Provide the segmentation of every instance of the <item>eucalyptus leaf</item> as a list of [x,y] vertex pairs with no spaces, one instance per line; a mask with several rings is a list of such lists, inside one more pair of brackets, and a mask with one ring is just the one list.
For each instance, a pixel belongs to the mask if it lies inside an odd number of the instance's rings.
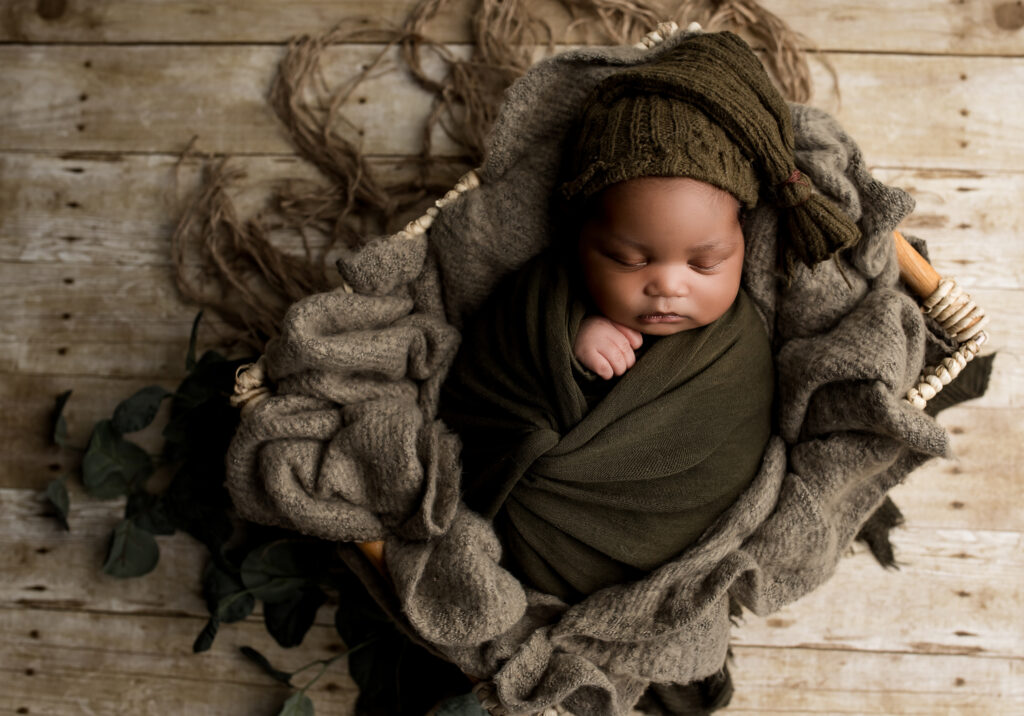
[[174,535],[175,527],[166,509],[163,496],[143,491],[137,491],[130,494],[126,503],[125,518],[129,519],[139,528],[156,535]]
[[170,485],[164,494],[166,511],[175,525],[206,545],[212,553],[217,553],[233,534],[234,525],[230,517],[231,501],[224,484],[225,472],[224,458],[239,422],[239,411],[229,404],[236,367],[253,359],[227,360],[214,351],[207,351],[177,388],[171,400],[169,419],[163,430],[164,444],[162,459],[164,463],[178,466]]
[[229,443],[239,419],[239,411],[230,405],[229,398],[233,391],[235,371],[246,359],[228,361],[214,351],[207,351],[175,391],[171,404],[170,417],[162,432],[165,441],[165,461],[178,462],[200,456],[204,459],[212,459],[219,450],[222,459],[225,446]]
[[174,393],[175,402],[179,409],[190,409],[218,396],[222,392],[230,393],[234,382],[234,371],[237,366],[243,364],[242,360],[229,361],[215,350],[207,350],[199,359]]
[[83,484],[90,495],[102,499],[111,499],[127,493],[134,485],[141,485],[154,469],[151,457],[139,446],[125,439],[115,431],[110,420],[101,420],[95,426],[82,462]]
[[303,540],[291,540],[285,539],[275,541],[256,548],[247,555],[241,566],[241,578],[246,587],[258,598],[266,602],[281,602],[293,598],[308,580],[303,552],[309,549],[310,542]]
[[230,498],[224,485],[223,451],[215,461],[212,456],[204,461],[197,458],[180,466],[176,472],[171,484],[163,494],[165,510],[176,528],[183,530],[207,546],[211,552],[218,552],[223,544],[231,537],[234,527],[228,514],[231,504]]
[[219,620],[214,616],[209,619],[204,627],[193,643],[193,653],[198,653],[206,651],[211,647],[219,628]]
[[115,410],[112,421],[112,426],[115,431],[123,435],[141,430],[146,427],[152,422],[158,411],[161,403],[170,393],[160,385],[151,385],[141,389],[118,405]]
[[300,645],[314,621],[319,608],[326,602],[327,596],[319,587],[312,585],[299,591],[287,600],[279,602],[269,602],[264,604],[264,619],[267,630],[280,646],[287,648]]
[[441,703],[433,716],[488,716],[488,712],[483,708],[475,694],[471,693],[467,693],[459,696],[450,698]]
[[221,570],[211,559],[204,568],[202,580],[203,594],[210,612],[219,622],[228,623],[239,621],[248,616],[255,607],[255,597],[247,591],[240,578]]
[[63,415],[63,410],[72,391],[68,390],[59,395],[56,400],[54,416],[52,436],[53,442],[62,447],[67,447],[67,426],[66,421]]
[[314,716],[314,707],[312,702],[303,690],[292,695],[284,704],[278,716]]
[[123,578],[141,576],[151,571],[157,564],[159,557],[159,550],[154,537],[150,532],[139,528],[129,519],[123,519],[114,527],[106,562],[103,566],[103,572],[112,576]]
[[291,686],[291,679],[293,674],[279,670],[272,666],[267,658],[261,653],[252,647],[246,646],[241,646],[240,651],[248,658],[258,665],[268,674],[276,680],[287,685]]
[[410,641],[383,612],[359,581],[349,574],[338,582],[341,603],[335,613],[335,627],[349,649],[347,661],[350,674],[360,690],[355,706],[355,716],[388,716],[392,714],[424,714],[442,699],[464,693],[472,687],[463,673],[451,663],[442,660]]
[[66,486],[67,475],[62,475],[49,483],[46,489],[45,494],[48,500],[56,510],[56,516],[61,525],[67,531],[71,531],[67,518],[69,510],[70,501]]

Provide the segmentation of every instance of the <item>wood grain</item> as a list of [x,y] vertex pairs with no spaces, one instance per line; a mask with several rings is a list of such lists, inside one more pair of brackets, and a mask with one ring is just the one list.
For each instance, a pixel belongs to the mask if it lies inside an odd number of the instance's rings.
[[[1012,608],[1021,598],[1020,534],[910,529],[896,532],[901,571],[885,572],[862,550],[841,562],[835,577],[818,591],[764,620],[751,616],[735,633],[734,678],[740,686],[731,713],[944,713],[1011,714],[1022,703],[1019,685],[1024,649]],[[165,713],[170,704],[189,703],[200,713],[277,713],[268,706],[287,696],[237,654],[236,647],[245,643],[259,649],[284,669],[336,653],[340,646],[332,627],[330,607],[325,606],[301,650],[285,651],[272,644],[257,615],[223,628],[210,653],[191,655],[191,640],[202,626],[205,612],[198,594],[198,551],[188,538],[161,538],[162,558],[157,571],[139,580],[117,580],[96,574],[103,535],[117,515],[111,506],[82,505],[74,519],[74,535],[59,534],[39,511],[36,497],[25,491],[3,490],[2,532],[15,537],[37,559],[65,565],[57,570],[4,549],[11,562],[0,564],[7,576],[0,604],[0,669],[10,676],[0,707],[34,704],[49,714],[75,713],[76,697],[103,711],[124,703],[143,713]],[[316,705],[346,714],[354,691],[340,663],[311,692]],[[928,616],[901,620],[893,626],[893,613]]]
[[[326,627],[313,627],[299,654],[275,647],[259,624],[245,622],[225,627],[211,651],[193,656],[182,620],[168,617],[112,615],[0,608],[1,670],[6,674],[4,691],[0,692],[0,709],[61,716],[84,712],[151,714],[179,713],[272,716],[289,693],[287,688],[273,682],[239,654],[237,646],[250,645],[266,654],[275,665],[288,669],[335,654],[341,645]],[[1021,660],[921,654],[855,653],[839,649],[756,647],[738,645],[732,671],[739,688],[728,713],[841,714],[962,714],[995,716],[1019,713],[1024,702],[1018,686],[1023,675]],[[309,691],[319,713],[349,714],[355,691],[341,660]],[[201,626],[200,620],[191,620],[191,626]]]
[[1024,711],[1024,696],[1020,687],[1024,672],[1020,659],[984,659],[966,656],[849,652],[843,650],[747,648],[736,647],[736,659],[732,671],[737,688],[734,699],[723,715],[736,713],[801,715],[880,714],[910,714],[922,716],[1012,716]]
[[[28,263],[84,263],[117,264],[127,270],[136,265],[171,266],[170,236],[199,187],[202,162],[198,159],[156,154],[68,152],[64,153],[0,153],[0,259]],[[324,185],[325,180],[312,165],[293,155],[232,156],[227,167],[244,175],[226,189],[241,218],[249,220],[265,209],[277,184]],[[406,156],[373,156],[369,161],[372,171],[391,184],[419,178],[419,165]],[[452,163],[430,170],[425,179],[438,187],[436,194],[425,198],[427,205],[449,188],[463,171],[463,164]],[[293,233],[272,233],[274,244],[296,256],[305,255],[301,238]],[[323,247],[322,237],[311,231],[306,234],[314,251]],[[403,227],[406,217],[395,217],[395,228]]]
[[[42,3],[31,0],[9,0],[0,28],[0,41],[39,43],[72,42],[122,43],[284,43],[293,35],[321,32],[342,18],[371,13],[380,20],[399,23],[414,4],[413,0],[379,0],[368,7],[366,0],[291,0],[285,13],[275,0],[222,0],[214,4],[172,0],[142,4],[128,0],[108,0],[100,4],[79,0]],[[1024,16],[1014,2],[960,2],[938,3],[927,0],[864,0],[855,4],[835,1],[808,3],[797,0],[762,0],[761,4],[813,40],[821,49],[885,52],[1024,56],[1024,37],[1019,31],[1024,23]],[[446,5],[429,27],[431,34],[444,42],[465,42],[470,35],[467,19],[473,4],[467,0],[454,0]],[[550,23],[556,37],[562,37],[570,18],[560,3],[548,0],[530,3],[534,14]],[[571,42],[603,41],[601,34],[583,25],[565,39]],[[673,18],[678,0],[658,0],[665,19]]]
[[[893,533],[899,571],[884,571],[860,544],[840,562],[833,578],[818,590],[765,619],[747,613],[744,624],[734,631],[735,643],[743,645],[903,653],[958,654],[992,658],[1024,658],[1024,637],[1015,626],[1015,607],[1024,597],[1024,544],[1021,532],[918,527],[913,512],[907,509],[911,525]],[[124,501],[93,501],[75,491],[70,519],[72,533],[60,531],[38,492],[3,489],[0,498],[5,516],[0,525],[0,566],[7,577],[0,586],[0,607],[203,618],[208,613],[199,593],[200,575],[206,557],[204,548],[186,535],[158,537],[162,555],[156,569],[144,578],[120,580],[100,573],[110,529],[120,519]],[[333,625],[333,607],[323,606],[316,623]],[[895,619],[898,614],[928,613],[928,619]],[[259,609],[247,621],[261,622]]]
[[[287,154],[292,151],[263,97],[282,49],[268,46],[53,46],[0,45],[0,96],[12,98],[0,107],[0,151],[180,152],[195,134],[205,151],[235,154]],[[811,63],[818,93],[812,103],[832,112],[855,137],[871,165],[972,170],[1017,170],[1024,145],[1024,95],[1003,88],[1024,86],[1024,63],[1001,58],[977,57],[835,53],[828,56],[842,79],[840,105],[824,67]],[[390,73],[365,84],[346,114],[364,134],[356,138],[368,154],[410,154],[418,152],[421,124],[431,99],[398,73]],[[342,45],[326,52],[325,73],[328,82],[349,74],[352,68],[373,58],[379,47]],[[452,145],[438,129],[435,146],[439,153],[452,153]],[[998,105],[1000,112],[983,111]]]
[[[0,153],[0,260],[26,263],[115,264],[128,271],[132,265],[170,265],[170,234],[199,183],[199,161],[186,159],[178,168],[178,157],[160,154],[94,153],[7,153]],[[918,204],[902,225],[903,232],[927,240],[933,263],[943,273],[953,274],[963,286],[1024,289],[1024,215],[1016,202],[1024,193],[1024,173],[875,167],[874,173],[882,182],[907,190]],[[321,183],[317,171],[297,156],[234,156],[229,164],[245,174],[229,191],[241,217],[256,216],[276,184],[288,180]],[[371,166],[390,182],[409,178],[414,168],[401,156],[374,156]],[[274,240],[282,249],[300,255],[303,247],[295,235],[277,235]],[[455,167],[432,178],[440,183],[459,170]]]
[[[76,469],[81,454],[49,444],[50,415],[58,392],[75,390],[65,412],[73,444],[84,445],[92,425],[137,389],[155,382],[172,389],[180,379],[194,309],[180,301],[170,275],[168,237],[199,176],[196,161],[175,162],[194,134],[202,151],[228,154],[249,175],[232,190],[244,216],[258,212],[273,182],[290,177],[316,181],[316,172],[299,161],[264,98],[286,40],[295,33],[320,33],[341,17],[365,11],[399,21],[415,0],[293,0],[285,12],[277,0],[149,0],[9,0],[0,9],[0,282],[0,529],[0,711],[18,713],[275,714],[288,693],[239,654],[237,646],[250,643],[287,669],[340,652],[329,602],[301,648],[280,650],[266,633],[258,609],[246,621],[224,626],[211,652],[193,656],[190,645],[207,617],[197,586],[205,550],[185,534],[158,538],[162,557],[156,570],[143,579],[117,580],[100,574],[109,531],[123,511],[123,501],[96,502],[72,486],[71,533],[61,531],[39,492],[53,477]],[[858,547],[824,587],[766,619],[750,615],[736,632],[735,697],[727,714],[1018,714],[1024,712],[1023,558],[1024,320],[1018,315],[1024,288],[1024,171],[1024,35],[1021,3],[912,0],[808,3],[789,0],[762,2],[820,45],[840,75],[841,102],[823,65],[812,57],[816,105],[834,113],[857,141],[877,178],[908,190],[918,205],[901,229],[927,240],[936,269],[956,277],[992,315],[990,350],[999,351],[988,395],[938,416],[950,432],[956,458],[929,462],[891,493],[908,520],[894,535],[900,571],[886,572]],[[397,74],[367,84],[347,112],[364,133],[354,137],[390,176],[407,172],[430,100]],[[350,714],[356,691],[341,660],[312,692],[319,713]],[[445,43],[467,41],[469,0],[453,0],[431,26]],[[325,61],[329,83],[375,55],[379,45],[332,47]],[[569,19],[556,0],[529,4],[559,34]],[[160,449],[159,426],[132,437],[152,453]],[[208,316],[200,333],[200,349],[214,339],[217,322]],[[579,28],[569,42],[600,41],[594,28]],[[302,250],[295,237],[276,235],[286,251]],[[438,150],[452,152],[451,144],[437,137]]]
[[[31,713],[58,716],[87,713],[164,715],[178,713],[274,716],[293,690],[274,681],[240,653],[238,646],[249,645],[267,656],[276,667],[291,671],[315,659],[332,657],[344,648],[333,626],[313,626],[300,649],[286,650],[276,645],[260,622],[248,621],[225,625],[210,650],[198,655],[191,652],[193,638],[203,627],[205,619],[80,611],[0,607],[0,668],[5,684],[0,693],[0,709],[8,713]],[[342,658],[308,691],[321,713],[351,714],[356,690]],[[319,671],[314,668],[296,677],[296,684],[303,684]]]

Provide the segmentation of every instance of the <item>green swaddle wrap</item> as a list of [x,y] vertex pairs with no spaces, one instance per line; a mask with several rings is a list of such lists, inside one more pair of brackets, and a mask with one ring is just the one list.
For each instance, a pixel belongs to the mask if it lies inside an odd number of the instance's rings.
[[772,366],[767,332],[751,301],[742,290],[730,309],[713,324],[658,339],[592,409],[573,371],[572,345],[586,309],[577,286],[552,252],[547,252],[505,281],[464,333],[463,344],[442,391],[440,418],[460,436],[463,447],[463,496],[468,505],[495,522],[508,568],[533,587],[572,602],[602,587],[634,579],[672,558],[695,540],[749,484],[759,468],[771,428]]

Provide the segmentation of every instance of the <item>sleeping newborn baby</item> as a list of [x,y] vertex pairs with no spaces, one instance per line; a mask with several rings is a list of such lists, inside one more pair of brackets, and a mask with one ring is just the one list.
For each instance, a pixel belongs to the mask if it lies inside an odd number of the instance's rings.
[[606,586],[642,577],[687,549],[736,499],[756,476],[771,432],[773,385],[772,357],[765,323],[740,285],[745,251],[742,215],[764,200],[785,211],[804,204],[808,222],[790,222],[780,243],[787,258],[810,238],[800,235],[831,210],[811,201],[810,183],[794,167],[789,111],[748,45],[731,33],[713,33],[684,42],[649,63],[611,74],[591,92],[567,141],[555,198],[549,249],[506,277],[463,331],[463,344],[441,392],[440,418],[462,438],[463,500],[493,523],[503,547],[503,564],[526,585],[574,602]]
[[595,196],[579,228],[575,256],[552,250],[504,281],[464,336],[464,344],[442,392],[441,418],[462,437],[464,500],[493,521],[505,549],[504,564],[526,584],[571,602],[602,587],[640,576],[684,550],[737,498],[756,473],[771,430],[772,366],[768,338],[761,320],[739,285],[745,250],[737,200],[714,186],[686,177],[641,177],[613,184]]

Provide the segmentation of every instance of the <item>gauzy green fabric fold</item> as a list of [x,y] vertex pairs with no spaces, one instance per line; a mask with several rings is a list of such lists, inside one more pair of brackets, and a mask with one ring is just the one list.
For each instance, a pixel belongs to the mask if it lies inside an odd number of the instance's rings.
[[759,468],[771,430],[772,362],[766,330],[750,299],[742,291],[728,312],[712,324],[658,339],[591,409],[573,370],[572,344],[586,308],[577,284],[554,253],[545,253],[505,279],[463,334],[463,344],[441,392],[440,418],[463,440],[463,496],[468,505],[493,521],[504,548],[504,564],[526,584],[572,602],[603,587],[634,579],[662,564],[694,542],[749,484]]

